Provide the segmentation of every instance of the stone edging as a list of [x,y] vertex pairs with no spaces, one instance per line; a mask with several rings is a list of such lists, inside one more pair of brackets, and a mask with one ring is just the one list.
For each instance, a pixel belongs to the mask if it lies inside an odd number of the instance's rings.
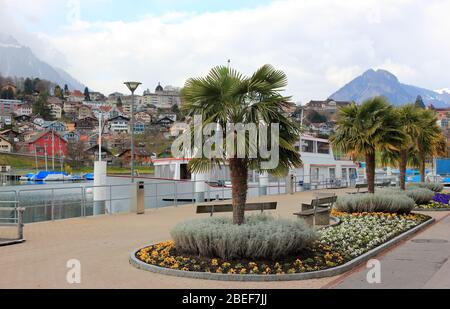
[[413,211],[419,211],[423,212],[430,211],[450,211],[450,207],[446,207],[448,208],[428,208],[430,209],[426,208],[414,208]]
[[8,241],[0,242],[0,247],[5,246],[14,245],[12,244],[17,244],[25,242],[25,239],[15,239],[17,240],[12,240]]
[[339,275],[344,273],[366,261],[372,257],[396,244],[434,222],[435,218],[430,218],[430,219],[415,227],[395,237],[383,244],[342,265],[333,268],[311,272],[279,275],[274,274],[270,275],[256,275],[248,274],[244,275],[228,274],[222,274],[202,272],[183,271],[174,269],[170,269],[148,264],[141,261],[136,257],[136,254],[140,249],[133,251],[130,256],[129,260],[130,264],[139,269],[161,274],[180,277],[199,279],[226,281],[284,281],[288,281],[314,279]]

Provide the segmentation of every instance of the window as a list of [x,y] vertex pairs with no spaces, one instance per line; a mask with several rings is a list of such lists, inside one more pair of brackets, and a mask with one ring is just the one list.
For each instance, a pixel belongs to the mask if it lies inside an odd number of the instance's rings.
[[330,148],[328,143],[323,142],[319,142],[317,143],[318,147],[318,153],[323,154],[329,154],[330,152]]
[[329,171],[329,177],[332,179],[336,178],[336,172],[335,168],[330,168]]
[[313,153],[314,151],[314,142],[311,140],[302,140],[302,152],[306,152]]

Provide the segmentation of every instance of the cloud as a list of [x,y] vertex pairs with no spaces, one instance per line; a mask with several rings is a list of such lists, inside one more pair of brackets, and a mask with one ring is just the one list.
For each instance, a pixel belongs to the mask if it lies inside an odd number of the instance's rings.
[[434,89],[450,86],[450,71],[441,69],[450,66],[450,43],[443,34],[450,33],[450,21],[444,12],[450,12],[450,1],[393,0],[343,1],[314,0],[279,0],[261,7],[228,11],[199,13],[176,11],[159,16],[152,15],[152,12],[143,12],[142,17],[131,22],[118,21],[110,22],[88,22],[82,20],[83,12],[74,11],[75,18],[65,24],[64,30],[55,34],[39,33],[46,46],[50,46],[66,57],[66,61],[58,64],[91,88],[109,93],[116,90],[127,91],[122,85],[123,81],[130,79],[143,81],[145,88],[154,88],[158,82],[181,86],[188,77],[206,74],[211,67],[225,63],[230,58],[233,66],[247,74],[266,63],[270,63],[288,73],[289,84],[286,94],[293,95],[296,101],[325,98],[358,74],[371,67],[391,70],[404,82]]

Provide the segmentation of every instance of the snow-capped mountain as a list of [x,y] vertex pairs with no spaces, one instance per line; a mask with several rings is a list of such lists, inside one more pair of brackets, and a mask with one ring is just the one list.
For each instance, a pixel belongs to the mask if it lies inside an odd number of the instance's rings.
[[442,88],[444,89],[439,89],[434,91],[442,95],[445,94],[450,94],[450,88]]
[[4,76],[17,77],[21,77],[25,78],[29,77],[45,79],[60,85],[61,87],[67,84],[70,89],[84,89],[84,85],[71,76],[71,75],[59,68],[54,67],[49,64],[38,59],[30,48],[22,45],[14,38],[8,35],[0,34],[0,74]]
[[439,92],[401,83],[395,75],[385,70],[376,70],[370,69],[354,79],[329,97],[335,100],[342,100],[353,101],[360,103],[369,98],[376,96],[385,96],[393,105],[400,105],[414,102],[419,94],[427,106],[432,104],[436,107],[450,107],[450,92],[445,91]]

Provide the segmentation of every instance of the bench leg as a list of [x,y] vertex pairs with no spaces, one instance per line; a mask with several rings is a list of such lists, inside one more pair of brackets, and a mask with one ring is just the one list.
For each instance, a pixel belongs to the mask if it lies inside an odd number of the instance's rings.
[[301,216],[303,217],[298,216],[299,219],[303,219],[303,220],[308,227],[313,227],[314,223],[314,216],[310,215],[312,216]]
[[315,214],[315,225],[326,226],[330,224],[330,211],[326,211],[328,212],[320,212]]

